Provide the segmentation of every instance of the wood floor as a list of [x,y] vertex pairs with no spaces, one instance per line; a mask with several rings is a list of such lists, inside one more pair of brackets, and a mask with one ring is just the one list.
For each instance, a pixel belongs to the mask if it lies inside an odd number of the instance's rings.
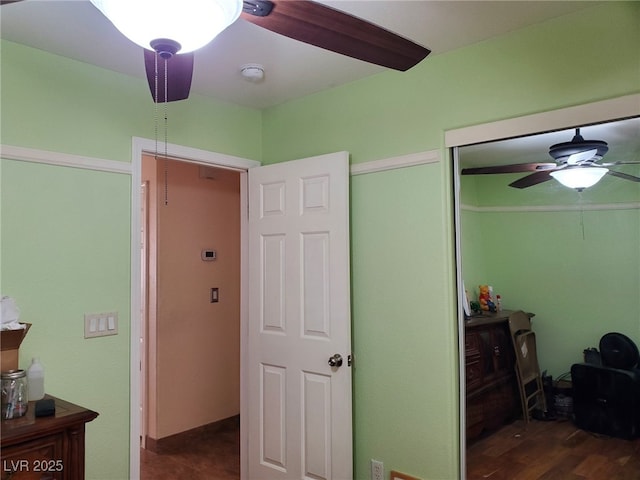
[[177,479],[200,480],[238,480],[240,476],[240,443],[239,418],[235,417],[224,421],[210,428],[202,428],[172,437],[158,448],[158,454],[149,450],[141,449],[141,471],[140,480],[173,480]]
[[467,449],[467,480],[640,480],[640,439],[630,441],[594,434],[578,429],[569,421],[532,421],[526,429],[523,420],[518,420],[495,433],[470,445]]
[[[640,439],[630,441],[588,433],[576,428],[570,421],[532,421],[526,429],[523,420],[517,420],[491,435],[475,442],[467,448],[467,480],[640,480]],[[203,429],[178,438],[162,447],[160,453],[154,453],[148,450],[141,450],[141,480],[185,479],[194,480],[239,480],[239,423],[237,418],[215,429]]]

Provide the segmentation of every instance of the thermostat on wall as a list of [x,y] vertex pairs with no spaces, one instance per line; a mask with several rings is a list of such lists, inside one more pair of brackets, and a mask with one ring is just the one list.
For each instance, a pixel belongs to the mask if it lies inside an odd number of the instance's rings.
[[205,249],[201,251],[201,257],[203,261],[212,261],[216,260],[216,250],[211,250]]

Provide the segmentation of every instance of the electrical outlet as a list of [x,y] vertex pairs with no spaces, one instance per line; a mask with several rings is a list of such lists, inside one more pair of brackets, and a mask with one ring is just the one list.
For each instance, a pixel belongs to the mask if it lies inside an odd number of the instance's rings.
[[371,460],[371,480],[384,480],[384,467],[383,462],[372,459]]

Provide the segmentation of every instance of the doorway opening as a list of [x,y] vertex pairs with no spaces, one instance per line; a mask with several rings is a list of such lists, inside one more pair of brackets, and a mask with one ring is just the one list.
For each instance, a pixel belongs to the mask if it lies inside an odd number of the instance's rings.
[[[152,154],[155,150],[155,142],[149,139],[134,137],[132,143],[131,226],[131,326],[130,383],[131,400],[130,405],[130,439],[129,474],[131,478],[140,478],[140,452],[141,441],[148,434],[142,430],[143,417],[141,409],[144,392],[142,388],[145,384],[141,369],[143,357],[140,341],[144,324],[142,320],[142,306],[146,305],[142,293],[142,268],[140,242],[143,222],[142,213],[143,199],[142,174],[142,158],[144,154]],[[246,186],[248,169],[261,165],[257,161],[169,143],[165,149],[168,158],[195,165],[230,170],[239,175],[240,191],[240,207],[239,211],[241,264],[240,327],[241,331],[245,331],[247,320],[246,295],[246,261],[247,195]],[[246,355],[246,342],[242,342],[240,347],[241,365]],[[189,325],[189,311],[183,314],[183,325]],[[244,397],[244,383],[241,378],[240,383],[241,387],[240,398]],[[187,373],[203,372],[196,367],[190,369]],[[240,378],[244,376],[244,366],[241,366]],[[241,432],[244,428],[244,421],[241,421]],[[244,442],[245,435],[241,437]]]
[[[240,475],[262,476],[249,471],[262,465],[260,452],[248,451],[249,447],[260,444],[260,433],[265,422],[270,429],[269,436],[261,438],[271,459],[285,451],[294,468],[331,469],[338,477],[346,477],[352,473],[351,398],[351,373],[348,362],[341,370],[326,360],[338,351],[347,359],[350,351],[350,307],[347,281],[349,277],[348,244],[348,152],[340,152],[252,169],[250,190],[248,169],[259,166],[258,162],[168,144],[166,149],[168,160],[181,159],[193,163],[239,171],[240,210]],[[259,255],[248,256],[250,237],[254,253],[262,238],[257,222],[249,223],[249,189],[252,193],[253,205],[262,205],[262,212],[257,219],[279,212],[299,212],[299,230],[285,229],[265,242],[273,247],[273,237],[292,239],[292,244],[302,246],[300,258],[293,257],[301,266],[289,269],[305,274],[292,284],[301,287],[301,296],[287,295],[292,299],[304,299],[304,341],[311,340],[328,350],[307,357],[318,368],[306,367],[304,371],[291,369],[290,378],[304,378],[305,382],[288,382],[295,388],[304,388],[305,395],[279,395],[280,405],[289,405],[284,399],[297,397],[310,420],[298,429],[307,445],[332,434],[330,441],[321,441],[322,448],[301,448],[302,442],[282,442],[283,436],[277,434],[288,424],[300,421],[295,408],[289,408],[276,425],[272,416],[259,416],[260,406],[268,400],[270,408],[279,406],[271,394],[279,381],[269,368],[257,369],[248,365],[258,365],[257,348],[263,344],[255,338],[252,346],[249,331],[249,307],[254,326],[259,318],[269,329],[277,323],[284,289],[277,295],[267,295],[263,305],[253,303],[260,295],[253,295],[249,305],[249,283],[260,292],[260,266],[266,264],[270,271],[278,271],[280,263],[260,261]],[[141,393],[141,342],[142,280],[140,255],[142,158],[144,152],[153,152],[153,142],[134,138],[132,179],[131,306],[131,401],[130,474],[132,478],[140,478]],[[255,372],[268,377],[269,388],[258,391],[261,381],[256,381]],[[310,414],[318,411],[331,412],[320,421]],[[285,185],[294,193],[284,202]],[[318,219],[327,223],[324,231],[318,231]],[[171,188],[162,198],[171,203]],[[258,442],[249,442],[249,432],[258,438]],[[259,317],[256,312],[268,311],[269,317]],[[288,220],[279,224],[287,227],[292,223]],[[252,210],[252,216],[261,211],[257,208]],[[279,466],[270,473],[283,471]],[[193,374],[193,369],[179,373]],[[267,327],[250,332],[266,331]],[[326,405],[342,407],[328,409]],[[274,175],[283,179],[274,181]],[[324,394],[308,394],[320,391]]]
[[[142,164],[143,195],[141,199],[142,236],[141,277],[143,323],[141,331],[142,366],[141,379],[141,447],[157,454],[174,450],[181,440],[209,432],[213,434],[224,425],[235,424],[239,429],[240,397],[240,257],[241,250],[240,223],[240,172],[173,159],[155,159],[153,155],[143,155]],[[236,469],[239,475],[239,443],[235,447]]]

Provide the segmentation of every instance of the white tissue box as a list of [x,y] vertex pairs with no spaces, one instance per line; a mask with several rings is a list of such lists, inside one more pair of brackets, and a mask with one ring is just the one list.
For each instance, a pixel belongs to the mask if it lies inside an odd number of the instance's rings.
[[0,332],[0,370],[5,371],[18,369],[19,352],[19,348],[31,325],[30,323],[25,323],[26,327],[24,329],[14,330],[5,330]]

